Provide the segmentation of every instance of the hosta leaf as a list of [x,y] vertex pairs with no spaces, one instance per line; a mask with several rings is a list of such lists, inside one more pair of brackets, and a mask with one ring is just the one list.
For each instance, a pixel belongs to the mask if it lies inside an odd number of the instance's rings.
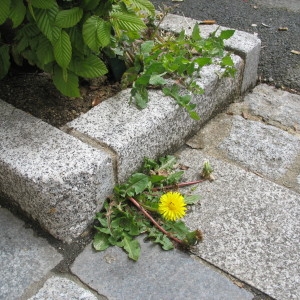
[[60,29],[54,25],[55,18],[58,12],[58,6],[54,6],[50,9],[46,9],[48,10],[42,9],[35,9],[35,11],[36,21],[37,25],[44,35],[52,42],[53,42],[59,37]]
[[83,11],[82,9],[78,7],[75,7],[68,10],[65,10],[59,11],[57,15],[56,14],[55,25],[61,28],[67,28],[72,27],[78,23],[82,17],[83,13]]
[[70,72],[68,72],[67,81],[64,80],[63,70],[59,67],[57,65],[54,69],[53,80],[53,82],[56,87],[62,94],[67,96],[70,97],[78,97],[80,96],[78,80],[78,76]]
[[99,77],[107,73],[108,71],[104,63],[97,56],[93,55],[90,56],[82,60],[78,58],[72,60],[69,69],[75,73],[77,75],[86,78],[92,78]]
[[8,72],[8,71],[10,67],[10,60],[9,51],[9,47],[8,45],[4,45],[0,47],[0,79],[4,78]]
[[53,45],[54,55],[55,58],[58,64],[63,68],[67,68],[71,60],[72,52],[72,48],[70,39],[68,34],[63,30],[62,30],[60,35]]
[[99,232],[95,234],[93,242],[93,247],[98,251],[102,251],[106,249],[110,246],[109,239],[109,235],[106,234],[101,232]]
[[1,0],[0,3],[0,24],[4,23],[8,17],[10,12],[10,8],[11,0]]
[[140,31],[146,28],[146,26],[142,19],[134,14],[128,13],[121,11],[115,11],[110,14],[111,22],[115,30],[118,31],[122,30],[129,31]]
[[140,245],[138,241],[131,238],[127,236],[125,236],[122,241],[123,247],[127,252],[129,257],[130,258],[136,261],[137,261],[140,255]]
[[50,9],[57,5],[55,0],[29,0],[30,4],[34,7],[42,9]]
[[110,35],[111,37],[110,28],[110,24],[99,17],[97,16],[93,16],[89,18],[88,18],[84,24],[83,27],[83,37],[84,41],[92,51],[98,52],[100,47],[104,47],[108,45],[110,42]]
[[[26,12],[26,8],[22,1],[16,0],[12,0],[9,16],[13,23],[13,28],[15,28],[21,24],[24,19]],[[0,9],[1,11],[1,7]]]

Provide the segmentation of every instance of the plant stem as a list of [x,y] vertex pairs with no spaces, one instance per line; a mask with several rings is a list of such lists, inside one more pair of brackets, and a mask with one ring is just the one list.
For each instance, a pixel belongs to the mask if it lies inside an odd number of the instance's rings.
[[166,235],[171,239],[180,244],[184,244],[182,240],[180,240],[172,235],[172,234],[168,232],[158,224],[150,214],[134,199],[135,198],[129,197],[129,200],[145,215],[160,231]]
[[166,189],[170,189],[183,187],[199,183],[206,181],[207,180],[201,179],[203,180],[199,180],[188,182],[179,183],[167,186],[161,187],[157,187],[152,189],[153,191],[157,191]]

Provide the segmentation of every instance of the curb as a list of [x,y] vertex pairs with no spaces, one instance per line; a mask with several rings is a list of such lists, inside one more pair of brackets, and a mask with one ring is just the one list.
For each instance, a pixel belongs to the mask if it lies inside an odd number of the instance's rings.
[[[227,41],[226,47],[233,52],[232,57],[238,72],[234,78],[219,78],[217,74],[218,66],[210,66],[203,68],[199,82],[205,91],[205,95],[196,95],[192,101],[197,104],[196,110],[201,117],[201,121],[195,121],[169,97],[164,97],[161,91],[150,91],[150,103],[146,109],[140,110],[128,104],[130,90],[125,90],[95,107],[85,114],[67,124],[60,130],[0,100],[0,191],[29,216],[40,223],[43,228],[55,237],[66,242],[70,242],[84,231],[93,220],[96,212],[100,209],[105,198],[111,193],[116,182],[121,182],[140,166],[145,157],[154,158],[176,150],[207,121],[246,91],[255,86],[260,46],[260,40],[254,36],[244,32],[236,31],[233,37]],[[183,29],[189,34],[196,20],[173,15],[169,15],[160,26],[164,29],[179,32]],[[219,26],[201,26],[202,37],[207,36]]]

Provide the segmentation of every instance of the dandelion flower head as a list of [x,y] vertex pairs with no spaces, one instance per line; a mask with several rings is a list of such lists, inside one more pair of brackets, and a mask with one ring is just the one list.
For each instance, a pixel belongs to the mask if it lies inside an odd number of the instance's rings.
[[184,200],[184,197],[178,192],[170,192],[163,194],[160,198],[158,209],[158,212],[167,220],[175,221],[181,218],[185,215],[186,209],[186,204]]

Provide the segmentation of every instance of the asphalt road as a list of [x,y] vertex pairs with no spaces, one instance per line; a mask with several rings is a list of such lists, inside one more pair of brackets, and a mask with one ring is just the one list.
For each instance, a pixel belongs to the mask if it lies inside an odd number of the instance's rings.
[[[212,19],[216,20],[217,24],[255,34],[262,40],[262,46],[258,74],[258,78],[263,82],[270,83],[278,87],[282,87],[294,89],[300,92],[300,0],[211,0],[207,1],[203,0],[184,0],[181,2],[169,0],[154,0],[152,1],[157,8],[165,5],[173,8],[172,13],[189,17],[199,20]],[[299,54],[292,54],[292,50],[299,51]],[[287,28],[287,31],[280,31],[279,28]]]

